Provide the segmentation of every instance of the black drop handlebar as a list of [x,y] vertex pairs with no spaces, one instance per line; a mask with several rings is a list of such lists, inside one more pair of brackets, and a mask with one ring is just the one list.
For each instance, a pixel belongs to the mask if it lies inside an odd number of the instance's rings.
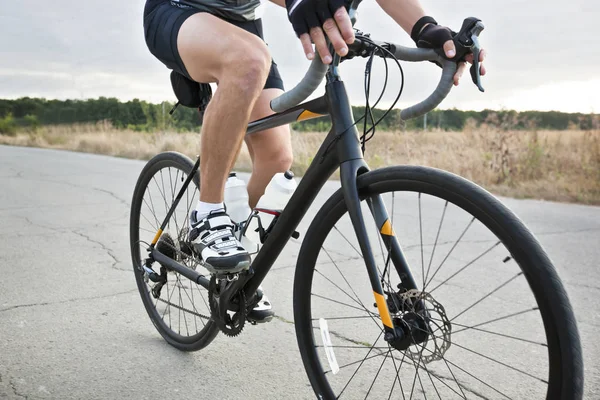
[[[470,72],[473,81],[482,92],[479,57],[481,49],[479,41],[479,35],[484,29],[483,23],[477,18],[471,17],[464,20],[461,30],[453,38],[457,52],[455,58],[449,59],[445,56],[443,49],[433,49],[411,48],[385,42],[376,42],[358,32],[355,42],[349,46],[349,53],[344,59],[350,59],[357,56],[368,57],[375,48],[375,44],[384,47],[399,60],[412,62],[431,61],[435,62],[442,67],[442,76],[436,89],[427,99],[411,107],[402,110],[401,119],[406,120],[421,116],[435,109],[448,95],[453,85],[453,78],[457,70],[458,63],[464,61],[466,54],[473,53],[474,59]],[[318,56],[313,60],[307,73],[298,85],[271,102],[271,108],[276,112],[282,112],[299,104],[311,95],[319,86],[326,74],[329,66],[322,63]],[[354,23],[355,9],[359,2],[355,2],[349,10],[350,15]],[[390,56],[379,51],[378,56]]]

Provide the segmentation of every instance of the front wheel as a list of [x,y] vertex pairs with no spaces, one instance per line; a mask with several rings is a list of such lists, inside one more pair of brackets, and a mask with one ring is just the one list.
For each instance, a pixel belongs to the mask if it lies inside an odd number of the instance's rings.
[[[406,347],[393,346],[386,341],[367,272],[341,192],[334,194],[321,209],[308,230],[299,255],[294,285],[294,314],[298,342],[307,374],[319,399],[464,398],[582,399],[583,369],[579,337],[573,313],[567,295],[551,262],[535,238],[515,215],[490,194],[476,185],[455,175],[431,168],[401,166],[372,171],[359,177],[358,184],[371,247],[375,254],[381,282],[394,324],[412,323],[421,326],[422,337]],[[380,195],[386,206],[394,232],[419,287],[415,290],[405,291],[365,200]]]

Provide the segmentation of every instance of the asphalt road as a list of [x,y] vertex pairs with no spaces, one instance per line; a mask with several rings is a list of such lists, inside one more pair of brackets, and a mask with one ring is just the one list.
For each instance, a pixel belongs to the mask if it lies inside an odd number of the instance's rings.
[[[164,398],[201,399],[302,399],[314,398],[300,358],[294,333],[291,294],[295,260],[299,243],[291,243],[263,284],[275,306],[279,318],[268,324],[247,328],[239,338],[231,339],[220,336],[207,349],[194,353],[182,353],[166,344],[150,322],[140,300],[131,267],[128,237],[129,207],[134,184],[145,162],[69,152],[0,146],[0,341],[0,398],[111,399],[115,398],[148,399]],[[600,355],[596,329],[600,328],[600,208],[526,200],[502,199],[534,232],[554,262],[566,286],[577,316],[585,357],[586,399],[600,398]],[[304,228],[320,203],[340,185],[331,181],[303,222]]]

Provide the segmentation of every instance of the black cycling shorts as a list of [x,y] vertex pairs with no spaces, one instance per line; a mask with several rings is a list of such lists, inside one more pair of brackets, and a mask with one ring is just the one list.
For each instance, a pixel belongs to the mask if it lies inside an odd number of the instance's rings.
[[[191,79],[178,52],[177,43],[177,39],[180,28],[186,19],[192,15],[199,12],[206,12],[190,7],[184,7],[169,2],[165,2],[154,8],[144,15],[144,30],[146,43],[151,53],[169,68],[178,72]],[[259,19],[252,21],[238,21],[221,18],[225,21],[241,28],[259,37],[264,40],[263,34],[262,21]],[[268,77],[264,89],[273,88],[284,90],[283,82],[276,64],[273,60]]]

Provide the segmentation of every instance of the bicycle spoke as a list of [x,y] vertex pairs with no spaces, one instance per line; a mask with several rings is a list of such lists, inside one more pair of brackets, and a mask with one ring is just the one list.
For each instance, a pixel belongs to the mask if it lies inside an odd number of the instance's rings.
[[[153,215],[155,218],[157,222],[157,231],[161,224],[156,217],[156,211],[152,200],[152,196],[150,193],[149,188],[150,187],[147,187],[146,192],[148,192],[149,194],[149,198]],[[144,200],[144,195],[143,198]]]
[[[542,346],[544,347],[548,347],[548,345],[544,343],[534,341],[509,335],[496,332],[484,329],[477,328],[474,326],[470,326],[464,325],[454,322],[453,321],[452,325],[464,328],[465,329],[461,329],[451,332],[453,336],[461,332],[467,331],[472,329],[477,331],[508,338],[524,342]],[[431,319],[438,321],[443,321],[437,318],[429,317]]]
[[[171,298],[175,290],[175,287],[173,287],[173,289],[170,294],[167,301],[167,307],[163,312],[162,318],[164,321],[164,316],[167,310],[169,310],[169,328],[171,328],[171,315],[170,308]],[[167,277],[166,285],[167,289],[167,293],[169,293],[168,283],[168,279]]]
[[387,353],[385,353],[384,359],[381,364],[376,374],[374,379],[369,388],[365,397],[365,400],[367,399],[379,375],[388,356],[391,352],[389,349]]
[[[369,312],[367,308],[365,306],[360,300],[358,295],[352,286],[341,271],[337,264],[323,245],[322,247],[323,251],[327,254],[328,257],[335,267],[342,278],[346,283],[352,292],[356,297],[354,300],[356,302],[366,311]],[[352,298],[352,297],[342,290],[339,286],[335,285],[337,287],[341,290],[348,295],[348,297]],[[378,322],[377,322],[374,317],[373,320],[377,326],[379,326]],[[325,277],[322,273],[320,273],[315,267],[315,271],[319,273],[321,275]]]
[[[423,291],[425,291],[427,287],[433,280],[439,271],[446,261],[450,256],[458,245],[475,220],[475,217],[473,217],[452,247],[440,264],[430,279],[427,281]],[[437,242],[437,237],[436,240]],[[498,244],[500,243],[499,241]]]
[[[153,226],[155,227],[157,231],[160,226],[160,223],[156,217],[155,211],[151,209],[144,197],[142,199],[149,211],[152,211],[154,219],[155,219],[156,225]],[[143,214],[140,209],[140,215],[144,217],[149,224],[152,225],[152,224]]]
[[[339,399],[354,377],[357,374],[361,367],[367,359],[367,358],[381,337],[384,331],[382,330],[379,334],[373,345],[369,350],[369,351],[365,357],[360,363],[359,365],[346,384],[340,393],[337,397]],[[379,357],[382,354],[378,354]]]
[[472,374],[449,360],[445,358],[446,362],[447,362],[451,364],[466,374],[490,388],[496,392],[509,399],[511,399],[511,398],[502,392],[485,382],[478,378]]
[[547,384],[550,382],[535,376],[529,373],[517,368],[502,362],[495,359],[473,350],[459,344],[454,341],[451,344],[472,353],[489,360],[515,371]]
[[[358,305],[366,309],[366,308],[359,299],[352,296],[345,291],[330,279],[323,274],[319,270],[315,269],[315,273],[316,272],[340,291],[353,301]],[[355,295],[357,294],[353,291]]]
[[[471,377],[476,380],[495,391],[505,397],[509,399],[511,399],[511,398],[502,392],[495,388],[489,384],[478,378],[476,376],[462,368],[456,364],[445,357],[443,357],[443,360],[448,363],[453,365],[455,367]],[[433,351],[429,349],[425,348],[428,352],[433,353]]]
[[[183,308],[183,299],[181,295],[181,289],[184,285],[182,284],[178,273],[176,276],[179,286],[180,303]],[[186,332],[189,337],[189,330],[186,316],[186,312],[183,313],[183,314],[186,331]],[[190,298],[185,289],[184,287],[184,292],[188,298],[189,301],[191,299]],[[195,308],[195,304],[192,302],[191,304],[193,309],[197,312]]]
[[423,239],[422,220],[421,198],[422,193],[419,193],[418,196],[419,221],[420,242],[421,246],[421,255],[422,273],[423,283],[422,287],[425,288],[425,280],[424,257]]
[[[341,320],[352,319],[356,319],[373,318],[369,315],[365,315],[367,316],[357,316],[339,317],[328,317],[327,320]],[[310,320],[313,321],[317,321],[320,319],[314,318]]]
[[[181,293],[181,287],[179,283],[179,278],[176,274],[176,285],[178,288],[179,304],[180,308],[178,310],[178,333],[181,334],[181,308],[183,307]],[[189,337],[189,332],[187,332],[187,333]],[[185,317],[185,312],[184,314],[184,319]]]
[[[184,287],[184,292],[186,295],[188,299],[192,304],[192,306],[195,312],[199,312],[198,311],[196,308],[195,304],[193,300],[193,292],[192,288],[190,288],[191,294],[192,292],[192,297],[188,294],[186,289]],[[191,286],[193,282],[191,280],[187,280],[190,282],[190,286]],[[179,278],[178,279],[179,281]]]
[[417,378],[418,378],[421,387],[424,395],[425,395],[425,399],[427,398],[425,394],[425,391],[423,387],[421,379],[418,372],[418,366],[420,365],[422,358],[422,352],[420,352],[419,355],[419,360],[416,365],[415,370],[415,377],[414,377],[412,386],[411,390],[411,394],[409,398],[409,400],[411,400],[413,396],[415,386]]
[[[177,173],[175,182],[175,186],[173,186],[172,174],[171,173],[171,168],[169,168],[169,179],[170,183],[169,185],[171,189],[171,204],[174,204],[175,200],[175,195],[177,183],[177,178],[179,173],[179,169],[177,169]],[[177,212],[175,211],[172,216],[172,217],[174,221],[177,234],[178,238],[179,236],[180,228],[177,219]]]
[[494,293],[501,289],[520,276],[523,275],[523,272],[518,272],[515,276],[503,283],[491,292],[481,298],[461,312],[454,317],[450,319],[450,323],[456,319],[477,305],[490,296]]
[[[463,390],[462,386],[458,381],[454,373],[448,364],[448,363],[444,358],[443,360],[444,362],[449,371],[462,394],[464,399],[466,399],[466,395]],[[448,385],[447,385],[450,389],[454,391],[456,394],[460,396],[460,394],[455,391]],[[442,383],[445,383],[442,379],[438,378]]]
[[[534,307],[529,309],[528,309],[514,313],[501,317],[495,318],[491,320],[473,325],[471,328],[479,327],[485,325],[502,320],[527,313],[535,311],[539,311],[539,307]],[[461,330],[458,331],[453,333],[455,333],[462,331]]]
[[[192,281],[190,280],[189,280],[191,297],[191,301],[194,308],[194,310],[196,310],[195,305],[192,285]],[[197,318],[194,314],[194,323],[196,331],[196,333],[199,332],[197,322]]]
[[331,299],[327,297],[316,294],[311,292],[311,295],[326,300],[342,305],[352,308],[357,310],[366,312],[368,314],[379,317],[379,315],[370,311],[369,311],[365,308],[362,309],[345,303],[335,300]]
[[[428,282],[428,278],[431,266],[435,253],[435,252],[439,238],[439,237],[443,223],[448,204],[447,200],[444,205],[444,206],[437,233],[432,252],[425,277],[425,282]],[[423,292],[425,290],[426,286],[424,284],[423,288]]]
[[[435,375],[437,374],[429,371],[430,376],[434,377],[440,382],[445,385],[445,386],[456,394],[464,399],[466,399],[466,395],[464,393],[462,389],[462,387],[455,378],[454,379],[463,394],[463,396],[454,389],[447,383],[441,378],[445,378],[446,377]],[[413,368],[417,368],[418,367],[412,361],[409,365],[413,367]],[[452,376],[455,377],[454,376],[451,371]],[[418,366],[420,367],[418,368],[424,368],[422,367]],[[438,395],[439,397],[439,392]]]
[[161,185],[162,189],[161,194],[162,195],[165,207],[165,216],[168,212],[169,208],[166,195],[166,191],[164,186],[164,182],[163,171],[162,169],[158,172],[160,172]]
[[[429,377],[435,391],[438,396],[439,399],[442,400],[438,390],[433,381],[432,376],[425,364],[423,364],[422,368],[426,371]],[[423,350],[425,347],[426,346],[420,345],[419,345]],[[422,349],[420,353],[422,356]],[[418,364],[417,367],[419,366]]]
[[[438,285],[428,293],[432,293],[437,289],[442,286],[462,272],[470,266],[472,265],[483,257],[489,253],[501,243],[500,241],[499,241],[485,251],[462,268],[451,276]],[[428,283],[428,284],[432,282],[433,278],[433,275],[432,278]]]
[[[403,352],[403,356],[399,367],[396,366],[395,357],[394,358],[393,354],[391,358],[396,372],[396,376],[393,382],[392,387],[390,391],[390,395],[388,396],[388,400],[390,400],[393,394],[393,390],[395,386],[396,381],[399,383],[401,392],[403,399],[404,400],[405,400],[404,390],[403,389],[401,381],[399,375],[400,369],[407,353]],[[391,347],[388,343],[388,346],[391,350]]]
[[[384,355],[384,353],[378,353],[367,357],[363,359],[361,359],[339,366],[340,371],[341,370],[348,367],[355,365],[364,361],[367,361],[374,358],[379,357]],[[333,372],[330,370],[328,370],[323,372],[326,374]],[[369,347],[364,348],[369,350]]]

